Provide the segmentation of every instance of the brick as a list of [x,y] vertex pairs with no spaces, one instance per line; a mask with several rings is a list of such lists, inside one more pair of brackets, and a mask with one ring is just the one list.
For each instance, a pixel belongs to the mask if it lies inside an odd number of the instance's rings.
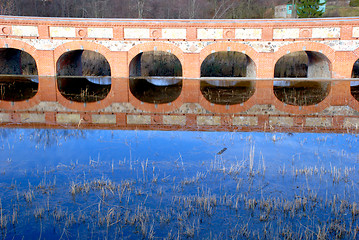
[[163,124],[168,125],[179,125],[183,126],[186,125],[186,116],[180,116],[172,115],[174,116],[166,115],[164,116],[163,117]]
[[0,113],[0,122],[2,123],[6,122],[10,122],[11,118],[9,114],[5,113]]
[[113,38],[113,29],[111,28],[89,28],[87,29],[88,33],[87,36],[90,38]]
[[353,128],[358,129],[359,127],[359,118],[345,118],[344,121],[343,127],[346,128]]
[[151,124],[151,116],[147,115],[127,115],[127,124],[134,125],[140,125],[144,124],[146,125]]
[[12,26],[12,34],[16,36],[32,37],[36,37],[39,36],[38,27],[36,26],[18,26],[14,25],[16,26]]
[[80,114],[68,114],[60,113],[56,115],[56,119],[57,123],[64,124],[79,124],[81,120]]
[[217,29],[208,28],[204,29],[197,29],[197,38],[200,39],[222,39],[223,37],[223,29]]
[[21,122],[26,123],[44,123],[46,122],[45,118],[45,114],[28,113],[24,113],[20,115],[21,121]]
[[331,118],[315,117],[308,117],[310,118],[306,118],[306,121],[305,126],[310,127],[331,127],[333,125],[332,120]]
[[241,29],[235,29],[235,38],[238,39],[261,39],[262,37],[262,29],[258,28],[254,29],[248,29],[245,28]]
[[116,115],[103,115],[93,114],[92,117],[92,123],[99,124],[116,124]]
[[197,116],[197,125],[202,126],[217,126],[221,124],[221,117],[217,116]]
[[269,125],[274,126],[291,127],[294,125],[294,121],[293,117],[269,117]]
[[133,39],[145,39],[150,38],[150,30],[146,28],[124,28],[124,38]]
[[165,39],[186,39],[187,32],[186,29],[174,29],[164,28],[166,29],[162,29],[162,38]]
[[236,126],[257,126],[258,124],[258,117],[256,117],[238,116],[233,118],[233,125]]
[[76,29],[73,27],[50,27],[50,37],[56,37],[71,38],[75,38],[76,36]]

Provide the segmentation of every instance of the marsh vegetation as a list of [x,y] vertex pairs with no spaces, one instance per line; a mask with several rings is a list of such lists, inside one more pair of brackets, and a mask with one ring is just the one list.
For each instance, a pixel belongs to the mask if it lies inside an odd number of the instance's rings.
[[3,239],[23,238],[40,239],[50,238],[65,239],[121,239],[125,238],[200,239],[357,239],[359,230],[358,179],[357,136],[348,134],[222,133],[134,131],[102,131],[1,129],[1,192],[0,233]]
[[276,97],[281,101],[287,104],[297,106],[308,106],[317,104],[323,101],[329,94],[331,83],[326,81],[321,82],[313,81],[274,81],[274,85],[273,90]]

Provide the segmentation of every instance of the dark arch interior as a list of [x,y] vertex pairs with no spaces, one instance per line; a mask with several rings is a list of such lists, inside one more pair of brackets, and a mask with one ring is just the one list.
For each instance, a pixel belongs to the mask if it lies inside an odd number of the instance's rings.
[[38,72],[35,60],[30,54],[21,50],[10,48],[2,48],[0,51],[0,100],[9,101],[21,101],[30,99],[35,96],[38,90]]
[[351,91],[352,96],[358,101],[359,101],[359,81],[351,81],[350,85]]
[[206,81],[201,81],[200,85],[200,89],[203,96],[210,102],[214,104],[225,105],[231,105],[243,103],[247,101],[254,94],[255,90],[255,81],[241,81],[235,80],[231,81],[227,80],[210,80]]
[[201,67],[201,77],[247,77],[256,78],[256,72],[255,65],[252,59],[244,53],[232,51],[222,51],[213,53],[206,57],[206,59],[202,62]]
[[300,106],[306,106],[318,104],[326,98],[330,90],[330,82],[322,80],[331,78],[330,66],[330,62],[326,56],[319,52],[307,51],[299,51],[297,52],[289,53],[278,60],[275,66],[275,78],[301,78],[320,79],[320,81],[308,81],[304,80],[300,81],[290,81],[286,80],[282,81],[274,81],[273,87],[275,96],[281,101],[289,105]]
[[297,52],[289,53],[280,58],[277,62],[275,66],[275,70],[274,77],[277,78],[331,78],[330,65],[330,61],[326,56],[321,53],[312,51],[299,51]]
[[182,65],[178,58],[173,54],[169,52],[157,51],[151,51],[142,53],[141,53],[134,57],[130,63],[130,78],[129,82],[131,93],[138,99],[143,102],[158,104],[169,103],[177,99],[181,93],[182,89]]
[[284,103],[289,105],[300,106],[308,106],[317,104],[324,100],[328,95],[330,91],[330,81],[274,81],[274,93],[277,98]]
[[[357,81],[351,81],[350,88],[351,86],[351,93],[354,98],[359,101],[359,80]],[[359,78],[359,59],[354,63],[352,73],[352,78]]]
[[[249,99],[255,92],[255,81],[232,79],[229,78],[256,78],[256,67],[254,61],[244,53],[232,51],[222,51],[213,53],[206,57],[201,66],[201,76],[203,80],[201,80],[200,87],[202,95],[210,102],[214,104],[225,105],[231,105],[243,103]],[[205,80],[206,77],[210,78],[213,77],[224,79],[211,79]]]
[[103,100],[108,94],[111,88],[111,71],[109,63],[103,55],[97,52],[86,50],[75,50],[64,53],[57,62],[57,79],[58,89],[65,98],[72,101],[81,102],[93,102]]

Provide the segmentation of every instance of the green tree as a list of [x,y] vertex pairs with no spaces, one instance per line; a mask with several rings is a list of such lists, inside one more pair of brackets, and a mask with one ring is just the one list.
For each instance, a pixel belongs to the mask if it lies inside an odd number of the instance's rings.
[[319,9],[321,8],[320,7],[324,5],[326,2],[327,1],[322,2],[322,4],[320,0],[301,0],[297,1],[297,7],[296,5],[297,11],[297,13],[298,17],[303,18],[311,18],[320,17],[323,15],[324,11]]
[[358,7],[359,5],[359,0],[351,0],[349,4],[349,6],[354,7]]

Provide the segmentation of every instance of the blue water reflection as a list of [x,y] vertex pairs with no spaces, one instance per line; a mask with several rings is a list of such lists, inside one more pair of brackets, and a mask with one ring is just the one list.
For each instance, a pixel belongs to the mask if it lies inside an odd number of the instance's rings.
[[357,135],[345,134],[206,132],[193,132],[82,130],[22,129],[1,129],[0,180],[3,191],[0,195],[5,222],[0,223],[7,233],[2,237],[34,239],[47,238],[55,233],[56,238],[69,238],[78,234],[87,238],[152,238],[156,237],[189,238],[237,238],[245,236],[252,238],[256,236],[269,238],[282,236],[284,230],[296,238],[303,235],[313,240],[318,234],[318,228],[332,237],[337,237],[337,231],[329,228],[348,227],[343,236],[352,238],[358,226],[358,171],[357,166],[359,159]]

